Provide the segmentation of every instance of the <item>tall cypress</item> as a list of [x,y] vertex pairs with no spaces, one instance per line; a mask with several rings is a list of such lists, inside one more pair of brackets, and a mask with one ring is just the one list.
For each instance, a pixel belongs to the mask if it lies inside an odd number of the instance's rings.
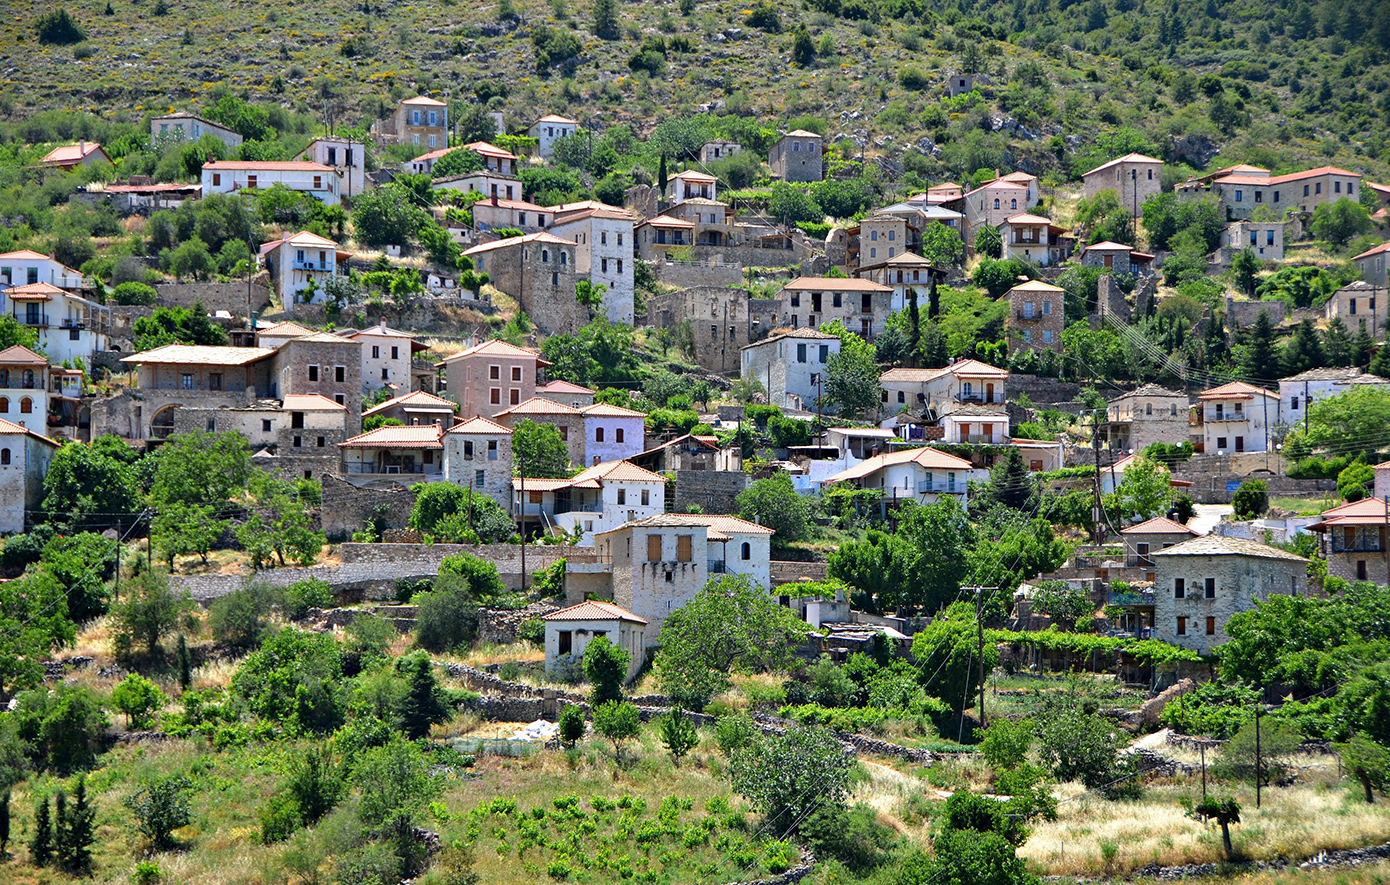
[[6,851],[10,838],[10,832],[11,816],[10,812],[11,794],[8,789],[0,797],[0,861],[6,856]]
[[85,874],[90,871],[92,862],[91,848],[95,840],[95,808],[90,804],[85,784],[85,776],[80,776],[75,789],[75,803],[67,814],[66,832],[62,840],[66,850],[66,858],[62,860],[63,867],[72,873]]
[[55,797],[53,821],[53,853],[58,866],[64,869],[69,869],[71,849],[69,839],[69,821],[66,792],[59,790]]
[[53,855],[53,835],[48,800],[46,796],[40,798],[35,811],[35,824],[34,833],[30,843],[31,862],[36,866],[41,867],[48,865]]
[[179,680],[182,688],[187,691],[191,684],[191,661],[185,635],[180,632],[178,639]]

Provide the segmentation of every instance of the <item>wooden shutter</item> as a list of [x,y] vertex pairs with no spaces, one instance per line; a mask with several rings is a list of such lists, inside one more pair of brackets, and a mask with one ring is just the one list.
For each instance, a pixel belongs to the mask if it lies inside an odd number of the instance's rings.
[[657,562],[662,560],[662,536],[659,534],[649,534],[647,537],[647,560],[653,562]]

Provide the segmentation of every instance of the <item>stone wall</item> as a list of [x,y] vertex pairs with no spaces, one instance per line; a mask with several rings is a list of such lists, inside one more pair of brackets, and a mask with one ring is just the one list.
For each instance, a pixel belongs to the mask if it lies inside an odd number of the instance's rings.
[[321,476],[323,492],[321,515],[322,530],[331,537],[348,535],[361,530],[366,522],[379,516],[384,522],[384,528],[406,528],[415,497],[408,489],[397,487],[386,489],[359,488],[335,476]]
[[1268,484],[1269,495],[1317,496],[1337,489],[1335,480],[1294,479],[1283,476],[1258,475],[1253,477],[1236,473],[1194,474],[1188,471],[1181,471],[1174,474],[1174,478],[1191,480],[1194,485],[1184,490],[1196,503],[1209,504],[1230,504],[1233,493],[1226,491],[1228,482],[1243,482],[1249,479],[1260,479]]
[[774,560],[769,563],[771,582],[774,588],[785,584],[803,581],[824,581],[827,577],[828,562],[801,562],[778,560]]
[[1006,389],[1009,400],[1016,399],[1021,394],[1026,394],[1036,404],[1049,406],[1055,403],[1062,403],[1074,401],[1080,392],[1080,384],[1071,382],[1061,382],[1054,378],[1018,373],[1012,373],[1006,383]]
[[514,643],[518,640],[518,631],[525,622],[533,618],[538,618],[555,611],[559,610],[560,606],[550,602],[538,602],[518,610],[497,610],[484,608],[479,610],[479,638],[481,642],[502,645]]
[[[160,306],[190,307],[199,300],[207,311],[225,310],[236,316],[245,316],[247,312],[248,296],[248,287],[245,282],[235,283],[181,283],[159,284],[155,286]],[[263,310],[270,305],[270,293],[267,287],[253,283],[249,289],[251,311],[255,312]]]
[[689,262],[667,262],[653,262],[653,267],[657,280],[665,285],[683,288],[740,286],[744,281],[742,267],[734,264],[705,264]]
[[1232,329],[1237,325],[1244,327],[1254,325],[1260,313],[1267,313],[1272,324],[1277,326],[1287,317],[1288,305],[1282,301],[1236,301],[1228,297],[1225,302],[1226,324],[1228,329]]
[[705,513],[716,514],[738,513],[737,496],[748,487],[749,481],[748,475],[741,471],[675,471],[674,512],[685,512],[690,504],[698,504]]
[[[397,576],[437,576],[440,561],[446,556],[462,553],[475,555],[497,565],[504,584],[511,589],[521,589],[521,549],[519,545],[495,544],[491,545],[415,544],[369,544],[348,542],[340,546],[341,568],[375,569],[376,573]],[[579,558],[594,556],[594,548],[553,545],[536,546],[527,544],[525,553],[528,582],[540,571],[562,558]]]

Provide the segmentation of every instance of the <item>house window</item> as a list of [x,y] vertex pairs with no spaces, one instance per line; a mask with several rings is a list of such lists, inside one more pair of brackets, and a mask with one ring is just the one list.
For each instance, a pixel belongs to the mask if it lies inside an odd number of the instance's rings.
[[1243,202],[1243,191],[1239,190],[1235,190],[1235,202]]
[[604,427],[598,427],[595,431],[595,441],[600,443],[604,441]]
[[997,210],[1001,208],[1001,204],[1000,200],[996,198],[993,203],[993,208]]
[[[318,436],[316,439],[316,447],[321,448],[325,447],[326,440],[324,436]],[[428,455],[431,453],[427,453],[427,457]]]
[[389,370],[386,368],[381,368],[381,380],[385,381],[389,381]]
[[693,536],[689,535],[679,535],[677,538],[677,561],[682,562],[689,562],[693,561],[692,548]]
[[307,368],[309,382],[317,382],[319,379],[319,367],[316,365],[309,365]]
[[463,459],[470,461],[474,459],[474,442],[470,440],[465,440],[463,450]]
[[1145,410],[1145,414],[1151,416],[1153,413],[1153,407],[1152,403],[1147,403]]
[[1174,599],[1181,599],[1185,598],[1185,579],[1181,578],[1174,578]]
[[475,480],[474,485],[479,488],[485,487],[485,471],[481,470],[476,470],[474,480]]
[[186,390],[193,389],[194,386],[193,381],[193,375],[190,373],[182,373],[180,377],[180,388]]
[[797,361],[804,364],[807,360],[807,346],[804,344],[797,344]]
[[1052,312],[1051,306],[1051,302],[1042,302],[1042,312],[1044,316],[1050,316]]
[[654,562],[662,561],[662,536],[658,534],[649,534],[647,537],[647,560]]
[[514,382],[522,382],[522,368],[519,366],[514,366],[511,371],[511,380]]
[[510,391],[510,405],[518,405],[520,401],[520,390],[516,388],[512,388]]
[[1334,193],[1341,193],[1341,181],[1334,181]]
[[374,360],[380,358],[380,346],[373,346],[371,355]]
[[601,272],[606,274],[608,271],[608,258],[601,258]]
[[489,366],[489,378],[492,380],[500,380],[500,366],[496,365]]
[[220,391],[222,388],[222,375],[219,373],[211,373],[209,376],[209,390],[216,391]]
[[618,258],[617,263],[617,273],[621,275],[623,272],[623,260]]
[[490,404],[496,405],[501,403],[501,392],[499,388],[490,388]]
[[562,441],[568,442],[568,435],[569,427],[566,425],[559,425],[558,428]]
[[648,506],[650,502],[650,490],[646,489],[642,489],[640,492],[640,503],[644,506]]
[[206,422],[205,428],[207,432],[212,433],[216,431],[216,418],[208,418]]
[[1217,449],[1223,449],[1227,448],[1227,437],[1217,437]]
[[621,488],[617,489],[617,505],[626,505],[626,490]]
[[1179,636],[1183,636],[1187,635],[1186,624],[1187,618],[1179,615],[1176,619],[1176,627],[1175,634]]
[[900,404],[905,403],[905,392],[900,390],[897,393],[897,402]]
[[345,381],[346,366],[335,366],[335,382],[340,383],[344,383]]
[[1290,411],[1299,411],[1300,400],[1298,396],[1293,396],[1291,399]]
[[293,437],[292,444],[292,448],[300,448],[302,445],[302,437],[297,435]]
[[1214,616],[1207,616],[1205,625],[1206,629],[1206,635],[1211,636],[1215,635],[1216,631],[1215,624],[1216,620]]
[[251,189],[257,188],[258,184],[258,176],[254,175],[248,175],[247,183],[247,187]]
[[399,358],[399,348],[394,345],[391,349],[391,359],[395,360]]
[[624,430],[621,428],[615,428],[615,442],[620,444],[624,442]]
[[322,177],[319,175],[315,175],[313,178],[313,189],[318,190],[322,189]]
[[262,419],[262,432],[267,433],[272,432],[272,421],[269,419]]
[[1275,235],[1273,230],[1267,230],[1266,233],[1266,246],[1274,246],[1274,237]]
[[1043,340],[1045,344],[1051,344],[1053,341],[1053,330],[1043,330]]
[[819,348],[819,362],[823,364],[828,361],[829,351],[829,345],[821,345]]
[[748,541],[741,544],[741,558],[743,561],[747,561],[751,559],[751,545]]
[[0,449],[0,465],[11,465],[11,451],[9,448]]
[[832,299],[834,308],[838,308],[841,307],[842,299],[839,293],[834,294]]
[[304,428],[304,413],[300,411],[292,412],[291,421],[292,429],[300,429]]
[[215,187],[221,187],[221,177],[220,173],[213,173],[212,178],[212,185]]

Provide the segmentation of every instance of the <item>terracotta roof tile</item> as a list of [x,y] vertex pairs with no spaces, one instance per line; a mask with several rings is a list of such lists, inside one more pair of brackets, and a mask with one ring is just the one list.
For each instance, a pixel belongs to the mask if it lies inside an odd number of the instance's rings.
[[442,449],[442,429],[436,425],[384,426],[349,439],[340,444],[340,448],[401,448]]
[[587,600],[577,605],[555,611],[543,616],[542,620],[550,621],[581,620],[622,620],[645,625],[650,623],[645,619],[612,603],[596,600]]

